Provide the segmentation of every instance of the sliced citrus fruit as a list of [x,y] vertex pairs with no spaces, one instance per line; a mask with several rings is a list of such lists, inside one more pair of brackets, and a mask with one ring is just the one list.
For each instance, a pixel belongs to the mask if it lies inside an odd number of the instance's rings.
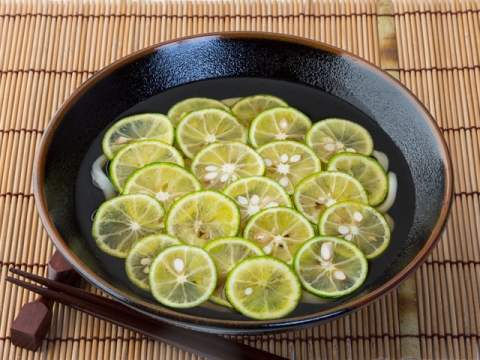
[[214,108],[198,110],[186,114],[178,124],[176,130],[176,138],[177,144],[182,151],[187,157],[192,158],[203,148],[209,144],[217,142],[238,142],[247,143],[247,134],[245,128],[239,124],[233,114],[226,111]]
[[387,174],[378,161],[366,155],[353,153],[341,153],[331,157],[327,165],[327,170],[335,171],[336,170],[350,174],[360,181],[367,192],[370,205],[375,206],[381,203],[385,198],[389,187]]
[[165,212],[159,201],[149,195],[143,194],[131,194],[118,196],[103,203],[99,208],[95,214],[92,229],[92,234],[97,244],[101,250],[115,257],[125,258],[130,250],[131,246],[139,239],[148,235],[160,232],[164,227],[164,218]]
[[293,193],[295,186],[308,175],[317,172],[321,170],[321,162],[311,148],[304,144],[294,141],[277,141],[263,145],[256,150],[262,157],[266,166],[266,170],[265,175],[270,178],[276,181],[283,186],[289,195]]
[[149,139],[152,140],[160,140],[172,146],[174,139],[174,126],[168,117],[162,114],[152,113],[145,113],[127,117],[120,120],[115,123],[108,129],[103,138],[102,143],[103,153],[110,159],[123,147],[132,141]]
[[381,213],[369,205],[353,201],[343,201],[335,204],[325,210],[320,219],[318,225],[319,234],[340,237],[353,243],[358,246],[368,259],[374,258],[381,254],[387,248],[390,241],[390,228],[387,221]]
[[243,125],[248,128],[252,120],[261,112],[268,109],[281,106],[285,107],[289,105],[283,100],[275,96],[263,94],[254,95],[245,97],[240,99],[231,106],[231,110],[239,122]]
[[274,256],[288,263],[291,263],[298,248],[306,241],[316,235],[312,223],[297,211],[291,208],[283,207],[276,207],[263,210],[252,216],[245,226],[243,233],[243,237],[251,240],[257,243],[267,255]]
[[338,171],[322,171],[311,175],[302,180],[295,189],[293,196],[294,203],[297,209],[312,222],[317,224],[320,217],[326,208],[340,201],[351,200],[368,203],[368,196],[366,191],[359,181],[352,176]]
[[305,142],[305,136],[308,130],[311,126],[311,121],[307,116],[296,109],[291,107],[275,107],[263,111],[253,119],[250,125],[248,134],[250,144],[256,148],[262,145],[278,140],[292,140],[301,142]]
[[206,244],[204,247],[212,257],[215,263],[218,277],[217,280],[217,285],[210,299],[212,301],[222,306],[232,307],[228,301],[225,294],[225,284],[227,276],[233,267],[242,260],[249,257],[265,255],[264,253],[258,245],[251,241],[237,237],[222,237],[214,240]]
[[191,172],[180,166],[172,163],[152,163],[144,166],[134,172],[127,180],[123,189],[123,194],[136,193],[145,193],[156,197],[162,204],[167,212],[173,202],[182,196],[188,193],[202,189],[200,181]]
[[127,179],[138,169],[148,164],[156,162],[168,162],[183,166],[184,162],[182,156],[179,151],[172,146],[157,140],[140,140],[130,143],[118,151],[110,163],[109,168],[109,174],[112,182],[118,191],[122,191]]
[[265,173],[265,165],[261,156],[250,147],[244,144],[237,142],[229,143],[217,143],[209,145],[197,153],[192,162],[191,167],[192,172],[201,181],[203,188],[218,190],[222,190],[233,181],[247,176],[262,175]]
[[293,266],[304,288],[311,293],[320,297],[329,298],[337,298],[350,294],[361,286],[365,280],[368,272],[368,262],[364,255],[357,246],[345,240],[330,236],[317,236],[308,241],[301,246],[295,256]]
[[201,97],[192,97],[178,102],[172,106],[169,110],[167,114],[175,126],[183,117],[183,116],[192,111],[209,108],[216,108],[224,110],[230,112],[230,108],[225,104],[218,100],[209,98]]
[[325,163],[334,155],[341,152],[354,152],[369,155],[373,152],[373,141],[371,135],[365,128],[358,124],[349,120],[334,118],[329,118],[316,123],[311,127],[306,136],[306,143],[313,148],[321,160]]
[[177,237],[182,241],[186,243],[203,247],[208,242],[216,238],[228,236],[237,236],[239,229],[241,216],[237,204],[229,197],[219,192],[212,190],[201,190],[185,195],[172,204],[168,212],[165,221],[165,227],[168,233]]
[[163,250],[155,257],[150,266],[149,281],[151,292],[155,299],[164,305],[175,308],[188,308],[196,306],[206,301],[211,295],[216,287],[217,277],[215,265],[213,260],[206,250],[192,245],[181,244],[169,246]]
[[150,290],[148,278],[151,263],[156,256],[165,248],[169,246],[181,243],[179,239],[167,234],[153,234],[140,239],[133,244],[125,260],[125,268],[127,276],[132,283],[138,287],[146,291]]
[[295,309],[301,297],[302,289],[301,284],[297,276],[291,267],[284,262],[276,258],[268,256],[260,256],[245,259],[238,263],[230,272],[226,281],[226,295],[229,302],[237,311],[250,318],[261,320],[275,319],[285,317]]
[[282,186],[275,181],[262,176],[252,176],[239,179],[227,186],[222,192],[235,200],[240,209],[242,219],[241,222],[242,229],[249,218],[260,210],[273,207],[281,206],[292,207],[292,201]]

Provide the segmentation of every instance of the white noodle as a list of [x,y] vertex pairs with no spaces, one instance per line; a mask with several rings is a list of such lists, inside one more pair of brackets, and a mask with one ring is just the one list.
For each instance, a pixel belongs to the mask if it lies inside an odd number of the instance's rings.
[[389,164],[389,160],[386,154],[382,152],[375,150],[372,153],[372,155],[382,166],[385,170],[386,171],[388,171]]
[[398,185],[397,180],[396,174],[392,172],[388,172],[389,187],[386,199],[380,204],[375,208],[382,213],[386,213],[392,206],[395,201],[397,192]]
[[117,196],[117,194],[110,180],[103,171],[102,169],[108,160],[108,159],[105,155],[101,155],[100,157],[96,159],[92,166],[91,172],[92,180],[93,184],[102,191],[104,195],[106,200],[113,198]]
[[329,299],[323,298],[318,297],[304,290],[302,290],[302,295],[300,301],[300,302],[304,303],[319,304],[328,303],[333,301],[333,299]]

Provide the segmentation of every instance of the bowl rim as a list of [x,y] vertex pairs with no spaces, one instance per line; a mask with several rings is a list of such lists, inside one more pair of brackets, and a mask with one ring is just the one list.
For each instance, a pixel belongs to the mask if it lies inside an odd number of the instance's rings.
[[[359,309],[384,296],[409,278],[423,263],[436,246],[445,227],[450,213],[453,197],[453,172],[451,156],[440,129],[430,113],[417,97],[402,83],[368,60],[337,47],[303,37],[265,32],[229,31],[186,36],[155,44],[134,52],[121,58],[101,69],[79,86],[61,105],[53,115],[45,130],[35,155],[33,175],[34,198],[40,218],[49,237],[68,262],[84,277],[96,287],[123,302],[127,305],[160,321],[165,321],[180,326],[215,332],[219,329],[224,333],[234,333],[244,330],[250,332],[265,332],[310,326],[314,324],[327,321]],[[183,42],[210,39],[266,39],[298,44],[331,53],[361,64],[404,94],[425,116],[429,130],[435,138],[443,163],[445,174],[445,190],[441,210],[434,229],[418,254],[397,274],[378,288],[350,302],[312,314],[266,321],[250,320],[241,321],[206,318],[178,312],[169,308],[159,307],[155,314],[148,311],[153,305],[138,298],[132,299],[130,295],[114,287],[85,266],[67,245],[57,230],[49,213],[44,193],[44,168],[47,152],[55,132],[66,112],[88,88],[104,76],[137,59],[156,52],[160,48],[179,45]]]

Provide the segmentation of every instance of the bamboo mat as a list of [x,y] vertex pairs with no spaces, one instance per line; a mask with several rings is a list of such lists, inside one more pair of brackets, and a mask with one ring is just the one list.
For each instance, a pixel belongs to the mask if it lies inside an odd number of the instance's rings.
[[[438,123],[452,153],[455,178],[455,199],[450,220],[437,248],[415,275],[397,289],[371,305],[339,320],[305,330],[268,336],[237,337],[240,341],[292,359],[370,359],[374,358],[451,359],[476,359],[480,357],[480,206],[479,181],[480,151],[480,3],[476,0],[341,0],[293,0],[289,2],[272,0],[234,1],[120,1],[116,2],[74,1],[18,1],[0,0],[0,312],[0,359],[197,359],[197,357],[61,305],[55,305],[52,328],[38,351],[32,352],[17,348],[10,343],[10,326],[23,304],[34,299],[34,295],[6,283],[4,279],[11,265],[46,276],[46,265],[54,250],[38,218],[33,198],[32,169],[35,151],[50,117],[72,91],[95,72],[119,58],[151,44],[187,35],[230,30],[266,31],[297,35],[328,43],[352,52],[381,67],[400,80],[426,105]],[[79,286],[95,291],[84,281]]]

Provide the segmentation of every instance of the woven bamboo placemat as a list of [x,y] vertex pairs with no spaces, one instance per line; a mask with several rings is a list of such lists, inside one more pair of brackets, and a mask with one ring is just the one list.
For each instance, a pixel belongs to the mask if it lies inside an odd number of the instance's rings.
[[[232,1],[85,1],[18,1],[0,0],[0,302],[1,306],[0,359],[193,359],[197,357],[61,305],[55,306],[52,328],[38,352],[31,352],[12,346],[10,339],[10,326],[23,304],[34,299],[34,295],[11,285],[3,280],[10,266],[14,266],[45,276],[47,263],[54,249],[40,223],[33,199],[32,170],[35,151],[46,125],[54,112],[75,88],[98,70],[125,55],[152,44],[186,35],[228,30],[267,31],[297,35],[325,42],[352,52],[381,67],[405,84],[429,109],[442,131],[452,153],[455,179],[455,199],[450,220],[438,246],[422,267],[399,288],[371,305],[339,320],[301,331],[268,336],[237,337],[240,341],[292,359],[367,359],[376,358],[471,359],[479,357],[480,313],[480,207],[479,203],[480,129],[480,4],[475,0],[433,0],[429,1],[397,0],[293,0],[289,2],[272,0]],[[94,291],[87,283],[81,282],[81,287]]]

